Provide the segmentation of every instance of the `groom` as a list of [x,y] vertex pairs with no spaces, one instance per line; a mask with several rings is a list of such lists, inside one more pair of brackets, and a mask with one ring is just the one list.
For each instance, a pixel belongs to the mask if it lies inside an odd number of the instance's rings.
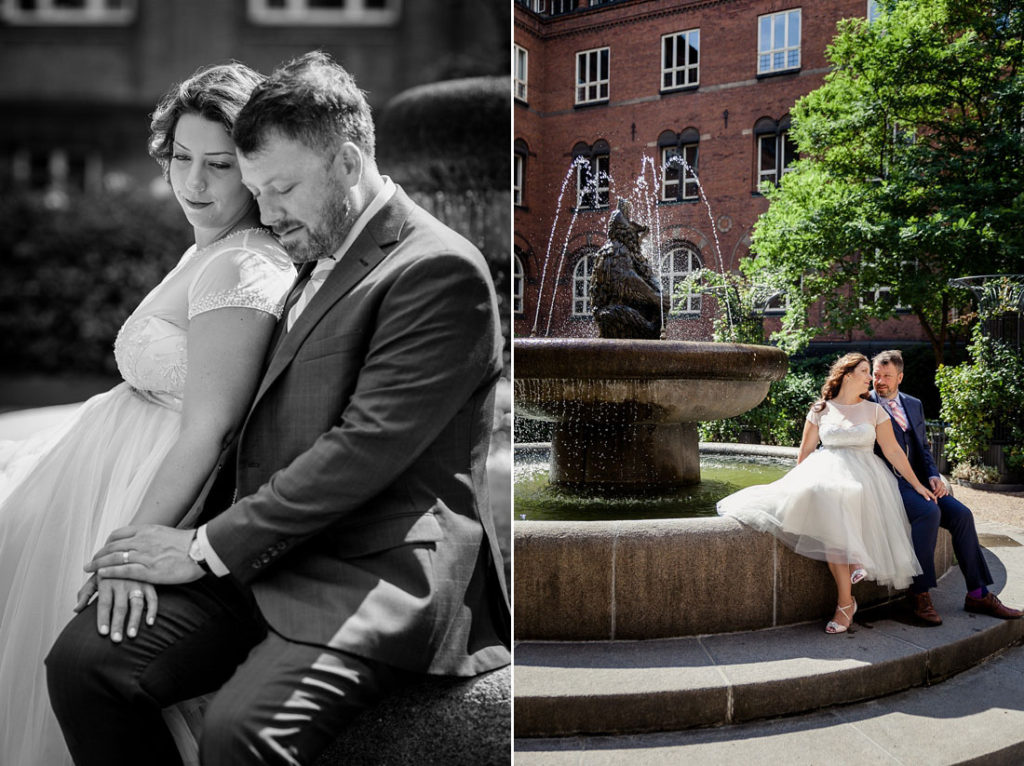
[[203,764],[312,763],[351,718],[397,688],[428,675],[470,676],[509,664],[509,604],[498,545],[488,507],[485,469],[502,342],[493,287],[483,258],[473,246],[418,207],[376,167],[370,107],[349,74],[324,54],[314,52],[283,66],[259,87],[238,118],[234,132],[243,180],[257,198],[264,224],[273,229],[300,269],[252,407],[223,469],[208,485],[182,529],[149,526],[117,530],[89,566],[103,577],[159,583],[159,615],[133,639],[116,645],[96,632],[96,603],[71,621],[46,660],[51,699],[76,764],[179,764],[178,756],[160,715],[163,707],[219,688],[204,719],[201,753]]
[[[918,479],[929,486],[937,498],[935,503],[919,495],[904,478],[897,473],[898,485],[911,527],[912,542],[923,573],[914,578],[908,597],[909,605],[915,615],[927,626],[940,625],[943,621],[935,609],[928,590],[937,585],[934,564],[934,552],[940,525],[950,531],[955,556],[967,585],[964,610],[1005,619],[1020,618],[1024,612],[1006,606],[985,587],[993,582],[979,543],[971,511],[949,494],[932,457],[926,436],[923,408],[921,400],[898,391],[903,378],[904,361],[899,350],[882,351],[872,360],[874,389],[870,399],[881,404],[890,416],[897,441],[908,457]],[[885,459],[876,446],[876,452]]]

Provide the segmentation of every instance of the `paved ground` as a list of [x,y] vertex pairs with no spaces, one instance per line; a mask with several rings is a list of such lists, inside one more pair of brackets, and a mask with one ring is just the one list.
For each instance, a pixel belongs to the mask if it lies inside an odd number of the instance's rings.
[[1003,493],[983,491],[957,485],[954,485],[953,490],[956,497],[967,506],[971,508],[976,518],[980,521],[988,521],[1012,526],[1024,529],[1024,492],[1014,493]]

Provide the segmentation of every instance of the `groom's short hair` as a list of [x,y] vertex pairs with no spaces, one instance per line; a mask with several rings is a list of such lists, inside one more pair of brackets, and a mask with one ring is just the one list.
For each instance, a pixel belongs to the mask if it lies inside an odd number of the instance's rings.
[[345,142],[351,142],[359,147],[367,158],[374,160],[375,133],[371,110],[363,91],[358,88],[352,75],[322,51],[313,51],[280,66],[256,88],[236,119],[232,135],[238,149],[244,155],[256,154],[262,149],[269,135],[276,132],[325,155],[332,154]]
[[902,373],[904,369],[904,361],[900,350],[887,350],[879,353],[872,360],[872,366],[891,364],[897,371]]

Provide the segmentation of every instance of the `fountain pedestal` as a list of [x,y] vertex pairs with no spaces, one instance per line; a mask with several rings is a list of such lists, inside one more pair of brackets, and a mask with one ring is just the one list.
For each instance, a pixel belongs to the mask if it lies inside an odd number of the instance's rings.
[[621,491],[633,494],[661,491],[700,481],[697,422],[737,416],[761,403],[772,381],[783,378],[788,366],[787,356],[777,348],[739,344],[654,340],[535,338],[514,340],[516,414],[554,423],[550,482],[573,490]]
[[601,424],[574,421],[557,423],[552,436],[552,454],[549,481],[559,486],[576,490],[599,489],[603,492],[640,495],[654,488],[659,490],[700,482],[697,427],[692,423],[653,424],[640,423],[625,427],[610,428]]

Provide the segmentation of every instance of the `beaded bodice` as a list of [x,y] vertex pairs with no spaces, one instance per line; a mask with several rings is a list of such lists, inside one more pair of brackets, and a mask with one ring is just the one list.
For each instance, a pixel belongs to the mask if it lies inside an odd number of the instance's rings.
[[187,339],[190,322],[197,315],[227,307],[249,308],[280,316],[284,300],[296,274],[291,261],[274,239],[262,229],[252,229],[234,233],[201,249],[194,246],[187,251],[177,265],[145,298],[122,326],[115,341],[114,352],[120,374],[127,383],[137,390],[160,395],[159,399],[171,406],[183,396],[187,372]]

